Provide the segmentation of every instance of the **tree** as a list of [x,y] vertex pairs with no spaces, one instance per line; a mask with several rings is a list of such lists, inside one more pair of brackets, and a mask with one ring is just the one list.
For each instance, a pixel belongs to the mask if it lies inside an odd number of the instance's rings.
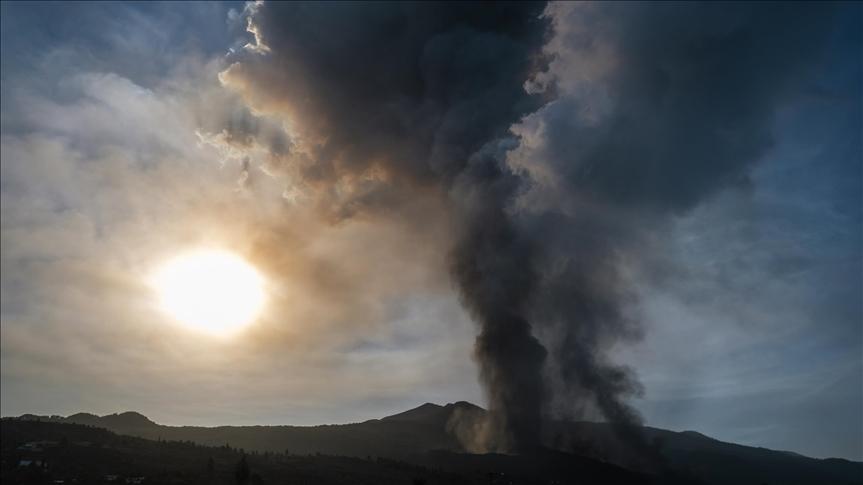
[[245,454],[243,455],[237,465],[235,471],[235,477],[237,485],[245,485],[248,481],[250,477],[250,469],[247,462]]

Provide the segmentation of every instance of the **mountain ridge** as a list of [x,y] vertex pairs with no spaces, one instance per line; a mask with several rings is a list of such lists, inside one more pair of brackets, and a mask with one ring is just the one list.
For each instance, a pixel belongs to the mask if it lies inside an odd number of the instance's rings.
[[[41,415],[26,413],[19,416],[7,416],[2,419],[65,422],[106,428],[113,431],[113,428],[139,427],[143,428],[150,427],[181,429],[185,428],[206,429],[247,428],[293,428],[312,429],[326,427],[351,426],[384,421],[407,421],[427,419],[458,409],[474,412],[487,412],[482,407],[466,401],[458,401],[442,405],[437,403],[427,402],[405,411],[382,417],[353,422],[334,424],[327,423],[306,425],[286,424],[260,425],[215,425],[211,426],[195,425],[171,425],[157,423],[142,413],[135,411],[124,411],[100,415],[87,412],[77,412],[67,416],[57,415]],[[759,446],[745,445],[724,441],[694,430],[675,431],[649,426],[641,426],[644,430],[664,432],[748,448],[765,450],[813,460],[835,460],[863,464],[863,460],[853,460],[841,457],[829,457],[821,458],[813,457],[789,450],[780,450]],[[606,423],[589,421],[573,421],[578,425],[606,425]]]
[[[67,417],[26,415],[16,418],[5,418],[77,424],[103,428],[118,434],[154,440],[188,441],[207,446],[229,446],[256,452],[289,452],[304,455],[317,454],[360,457],[377,456],[437,466],[436,458],[459,463],[461,454],[472,454],[459,439],[458,427],[467,421],[468,429],[475,429],[476,419],[482,419],[487,411],[465,400],[444,405],[429,403],[398,413],[357,423],[309,426],[280,425],[276,426],[170,426],[158,424],[142,414],[130,411],[99,416],[89,413],[76,413]],[[863,484],[863,463],[842,458],[817,459],[790,452],[724,442],[695,431],[678,432],[645,426],[637,429],[646,442],[661,456],[662,466],[698,477],[708,484],[753,483],[781,483],[796,484],[849,483]],[[642,473],[650,471],[631,444],[617,435],[613,427],[606,423],[582,422],[557,422],[546,431],[543,442],[555,444],[545,454],[559,450],[570,456],[579,456]],[[512,460],[485,458],[486,462],[511,464]]]

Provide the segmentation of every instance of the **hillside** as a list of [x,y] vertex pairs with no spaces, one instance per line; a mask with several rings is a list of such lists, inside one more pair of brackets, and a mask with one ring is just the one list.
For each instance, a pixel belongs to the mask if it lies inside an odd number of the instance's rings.
[[403,457],[423,453],[429,450],[461,451],[461,447],[456,437],[446,431],[446,423],[453,411],[471,406],[480,409],[468,403],[457,403],[444,406],[428,404],[407,412],[377,420],[341,425],[299,426],[221,426],[217,427],[167,426],[156,424],[139,413],[128,412],[100,417],[85,413],[80,413],[66,417],[25,415],[20,419],[51,421],[101,427],[122,434],[152,439],[188,441],[211,446],[220,446],[228,443],[232,446],[249,450],[279,452],[289,451],[296,454],[310,454],[319,453],[360,457],[373,456]]
[[[220,446],[227,444],[250,451],[301,454],[321,454],[360,457],[384,457],[435,466],[458,463],[467,451],[456,437],[458,421],[481,418],[485,410],[467,402],[458,402],[442,406],[429,403],[395,415],[353,424],[313,426],[263,426],[177,427],[160,425],[137,413],[130,412],[103,416],[81,413],[66,417],[23,416],[19,419],[74,423],[105,428],[117,433],[156,440],[191,441],[201,445]],[[697,478],[707,484],[765,483],[804,484],[839,483],[863,483],[863,463],[839,459],[816,459],[790,453],[723,442],[692,431],[676,432],[648,427],[630,430],[628,436],[641,436],[656,458],[645,464],[642,453],[634,451],[632,444],[608,424],[580,422],[576,423],[558,423],[547,430],[546,443],[552,443],[572,461],[577,457],[604,462],[648,474],[663,473]],[[548,451],[539,461],[546,460],[555,453]],[[518,460],[507,460],[508,467]]]
[[[534,457],[513,457],[502,455],[473,455],[442,452],[428,455],[429,466],[378,457],[359,458],[318,454],[300,455],[290,453],[250,452],[227,446],[207,447],[188,442],[153,440],[119,435],[101,428],[53,421],[38,421],[4,418],[0,424],[0,483],[25,485],[77,483],[96,484],[172,485],[199,484],[217,485],[236,484],[260,485],[268,483],[335,484],[472,485],[489,484],[525,485],[538,483],[606,484],[619,483],[646,484],[659,483],[646,476],[584,458],[563,454],[544,454]],[[245,462],[248,471],[242,480],[237,475],[241,462]]]

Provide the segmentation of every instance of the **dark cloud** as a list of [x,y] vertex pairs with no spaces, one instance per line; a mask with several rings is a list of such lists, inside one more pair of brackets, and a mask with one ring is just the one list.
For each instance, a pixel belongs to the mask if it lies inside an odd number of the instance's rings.
[[739,185],[771,146],[774,114],[801,88],[801,76],[816,63],[827,33],[831,9],[812,5],[688,5],[554,4],[546,11],[554,27],[554,36],[546,46],[546,54],[553,59],[548,70],[534,77],[528,89],[556,93],[558,98],[513,127],[522,144],[508,155],[509,165],[528,174],[533,183],[518,200],[521,224],[544,243],[538,265],[541,275],[532,308],[532,322],[545,337],[553,365],[552,392],[563,396],[554,412],[576,417],[592,409],[611,422],[639,423],[638,413],[624,401],[642,391],[631,370],[609,361],[609,350],[616,341],[639,337],[641,331],[625,267],[645,255],[652,232],[665,230],[673,216],[693,208],[724,187]]
[[[550,84],[567,94],[537,113],[544,123],[542,163],[552,165],[568,191],[609,204],[662,211],[678,211],[690,208],[721,187],[744,181],[750,168],[772,145],[772,120],[778,106],[799,92],[801,75],[808,73],[823,45],[833,12],[830,6],[810,4],[787,5],[671,4],[649,5],[555,5],[548,11],[566,38],[553,45],[554,62],[550,70],[537,78],[541,83]],[[587,108],[594,110],[589,116],[582,112]]]
[[480,5],[436,6],[428,4],[341,4],[324,7],[310,4],[270,3],[257,6],[251,24],[271,53],[263,55],[247,55],[223,73],[223,81],[245,93],[257,110],[286,113],[315,162],[303,174],[311,181],[365,172],[378,166],[407,183],[435,183],[440,177],[451,178],[460,171],[470,156],[489,140],[505,134],[511,122],[538,105],[522,91],[522,82],[529,74],[542,31],[539,16],[541,5],[508,4],[491,10]]
[[[539,17],[544,5],[508,3],[490,9],[480,4],[435,5],[427,4],[318,5],[270,3],[251,6],[250,30],[256,35],[256,47],[222,74],[223,82],[239,90],[257,111],[283,114],[294,130],[295,152],[304,152],[313,162],[301,172],[303,183],[323,188],[323,195],[341,217],[382,212],[413,197],[417,187],[429,187],[453,198],[454,218],[460,235],[452,254],[452,268],[465,304],[482,328],[475,349],[490,396],[490,406],[504,433],[494,437],[497,448],[536,444],[544,394],[541,376],[545,351],[533,336],[525,313],[533,286],[530,240],[512,222],[506,208],[518,181],[501,163],[504,153],[489,143],[506,136],[511,124],[539,106],[539,98],[525,92],[522,85],[536,67],[545,24]],[[335,196],[326,188],[346,181],[347,196]]]

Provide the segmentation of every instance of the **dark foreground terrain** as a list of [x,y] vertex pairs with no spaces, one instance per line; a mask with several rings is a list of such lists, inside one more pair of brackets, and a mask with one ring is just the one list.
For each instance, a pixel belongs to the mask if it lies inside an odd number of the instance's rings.
[[[156,484],[255,484],[264,483],[333,484],[341,483],[430,485],[440,483],[467,484],[672,484],[676,483],[731,484],[863,484],[863,463],[839,459],[818,460],[790,453],[721,442],[695,432],[674,432],[652,428],[622,430],[598,423],[560,423],[544,437],[556,450],[542,448],[518,455],[468,453],[456,436],[464,423],[482,417],[484,410],[466,402],[441,406],[429,404],[383,419],[344,425],[313,426],[177,427],[158,425],[142,415],[130,412],[99,417],[83,413],[67,417],[30,415],[2,419],[2,483],[65,484],[77,483]],[[635,435],[640,446],[631,446]]]

